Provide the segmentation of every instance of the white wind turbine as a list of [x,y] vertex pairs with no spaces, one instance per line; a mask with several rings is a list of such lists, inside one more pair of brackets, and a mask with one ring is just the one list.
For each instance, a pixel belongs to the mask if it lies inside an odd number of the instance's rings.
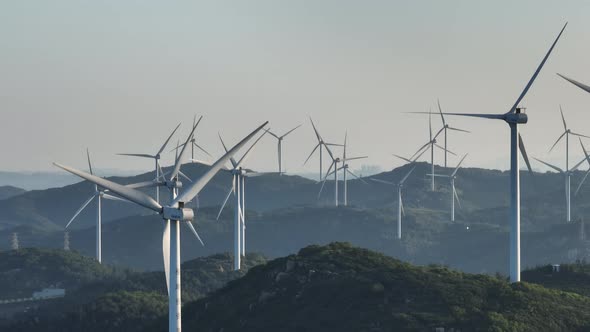
[[[402,193],[402,189],[405,182],[412,173],[417,166],[413,166],[407,174],[397,183],[392,182],[379,179],[371,178],[371,180],[377,182],[389,185],[397,186],[398,205],[397,218],[397,238],[401,240],[402,234],[402,215],[406,215],[403,206]],[[414,162],[427,150],[423,150],[419,155],[412,160],[397,156],[398,157],[409,162],[410,165],[414,164]]]
[[[345,137],[344,141],[343,150],[342,166],[336,169],[330,173],[326,175],[325,179],[331,174],[341,170],[343,171],[343,185],[344,189],[343,196],[343,202],[344,206],[348,206],[348,198],[347,177],[347,173],[351,175],[364,183],[367,183],[363,179],[352,172],[349,168],[348,162],[354,160],[369,158],[367,156],[355,157],[347,157],[346,150],[347,152],[347,135],[345,132]],[[338,199],[336,199],[336,205],[338,205]],[[336,184],[336,192],[338,187]],[[337,176],[335,179],[337,183]]]
[[[245,178],[258,176],[270,173],[259,173],[242,167],[255,146],[268,130],[257,138],[257,140],[253,143],[240,159],[238,162],[232,157],[230,161],[232,165],[232,169],[227,169],[232,175],[232,185],[217,215],[217,221],[223,210],[231,195],[234,194],[234,270],[239,270],[241,267],[241,257],[245,257],[245,237],[246,233],[245,206]],[[222,138],[219,136],[225,150],[228,151]]]
[[446,115],[451,115],[473,117],[505,121],[510,126],[510,163],[511,167],[510,174],[510,210],[509,217],[511,227],[510,232],[510,278],[511,282],[520,282],[520,186],[519,163],[518,152],[521,151],[529,169],[532,171],[530,167],[522,139],[519,134],[518,124],[526,124],[528,120],[526,113],[522,112],[524,109],[518,106],[532,85],[561,36],[567,25],[566,23],[544,57],[531,78],[513,105],[508,112],[499,114],[461,113],[443,113]]
[[[164,264],[169,294],[169,332],[181,332],[181,291],[180,238],[180,222],[186,222],[193,231],[194,229],[191,222],[194,218],[194,210],[185,207],[185,203],[193,199],[236,152],[240,149],[261,130],[269,122],[265,122],[232,148],[212,165],[210,169],[178,195],[175,195],[181,183],[174,183],[173,197],[177,196],[168,204],[163,206],[151,197],[142,192],[93,175],[54,162],[56,166],[107,189],[139,205],[161,214],[166,223],[163,235],[163,242]],[[184,147],[177,161],[182,160],[185,150]],[[172,278],[170,276],[170,263],[174,265]],[[174,169],[181,167],[178,162]],[[193,138],[191,133],[188,138]]]
[[[199,162],[199,160],[195,159],[195,147],[202,151],[204,153],[208,156],[212,158],[212,155],[199,145],[196,142],[196,138],[193,136],[188,144],[190,144],[191,148],[191,161],[194,162]],[[172,150],[177,150],[185,145],[185,143],[181,144],[177,144],[177,146]],[[193,128],[197,125],[195,121],[196,121],[196,114],[193,120]],[[202,119],[199,119],[199,123],[200,121]],[[206,164],[207,166],[207,163],[203,163]]]
[[[161,168],[160,162],[161,154],[164,150],[172,137],[179,127],[181,123],[179,123],[169,136],[161,147],[157,152],[157,153],[153,155],[147,154],[123,153],[117,154],[119,155],[137,157],[146,158],[150,158],[155,160],[155,176],[154,181],[159,181],[161,176],[164,175],[160,172]],[[159,186],[155,186],[155,198],[156,202],[160,203],[159,192]],[[199,119],[199,123],[200,121],[202,119]]]
[[282,170],[282,143],[284,138],[291,133],[300,127],[302,126],[300,124],[292,129],[280,136],[276,134],[269,130],[267,130],[268,133],[277,139],[278,160],[278,169],[279,175],[282,175],[283,171]]
[[566,207],[566,218],[567,222],[571,222],[571,178],[574,171],[586,160],[584,159],[581,161],[571,169],[569,167],[569,137],[570,135],[589,138],[588,136],[573,132],[569,129],[566,122],[560,105],[560,110],[562,121],[564,127],[564,131],[559,137],[550,149],[549,152],[551,152],[559,142],[563,138],[565,137],[565,170],[559,169],[561,168],[555,166],[536,158],[535,159],[544,164],[556,170],[561,173],[565,176],[565,185]]
[[470,133],[469,131],[449,126],[449,125],[445,120],[439,100],[437,100],[437,103],[440,115],[442,120],[443,126],[444,127],[440,129],[444,132],[444,166],[446,169],[447,165],[447,132],[448,130],[462,132],[466,133]]
[[[434,148],[436,147],[444,151],[446,157],[446,151],[454,155],[456,154],[450,151],[449,151],[444,147],[440,146],[437,142],[437,138],[440,134],[445,128],[444,127],[440,130],[434,135],[432,129],[431,117],[432,113],[428,111],[429,117],[429,141],[419,148],[410,159],[414,158],[417,155],[421,152],[425,151],[429,149],[431,154],[431,174],[434,174]],[[431,190],[435,192],[435,177],[431,175]]]
[[303,165],[305,165],[310,158],[311,158],[315,151],[319,148],[319,181],[322,181],[322,174],[323,176],[322,167],[323,163],[322,156],[322,147],[326,149],[330,155],[331,153],[329,150],[328,146],[339,146],[341,145],[324,142],[324,140],[315,126],[314,122],[313,121],[310,116],[310,121],[311,123],[318,142],[305,161]]
[[459,198],[455,187],[455,183],[456,175],[462,163],[467,156],[467,154],[466,153],[457,165],[453,172],[449,175],[439,174],[434,174],[434,176],[441,177],[445,177],[450,179],[451,195],[451,221],[455,222],[455,199],[460,208],[462,207],[461,206]]
[[[129,202],[128,201],[115,196],[111,195],[107,193],[108,190],[99,189],[98,185],[95,184],[94,189],[94,193],[86,200],[69,221],[65,227],[67,229],[70,225],[76,218],[95,198],[97,199],[96,222],[96,259],[100,264],[102,260],[102,251],[101,228],[102,220],[101,222],[102,203],[102,199],[105,199],[118,201]],[[93,171],[90,158],[88,148],[87,153],[88,165],[90,174],[93,174]]]

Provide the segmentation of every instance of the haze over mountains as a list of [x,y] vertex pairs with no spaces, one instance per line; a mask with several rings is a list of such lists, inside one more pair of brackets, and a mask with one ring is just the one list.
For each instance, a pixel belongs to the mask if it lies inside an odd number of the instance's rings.
[[[349,180],[349,207],[333,208],[333,181],[328,181],[318,201],[319,183],[299,176],[264,175],[246,180],[248,252],[259,252],[273,258],[294,253],[306,245],[343,241],[380,251],[389,255],[420,264],[439,263],[472,272],[506,272],[508,228],[506,224],[508,177],[506,172],[473,168],[459,169],[456,185],[463,209],[457,209],[457,222],[450,223],[450,190],[448,181],[438,179],[436,192],[429,191],[429,180],[425,175],[431,171],[427,163],[418,163],[417,168],[404,187],[404,202],[407,214],[403,222],[403,241],[395,240],[395,187],[369,181]],[[523,172],[522,228],[523,232],[523,266],[534,266],[538,264],[570,261],[586,257],[588,248],[580,232],[580,223],[565,224],[565,205],[562,192],[563,176],[555,173],[535,173],[534,177]],[[26,192],[0,201],[0,209],[5,212],[0,218],[0,249],[9,249],[11,233],[18,232],[21,246],[59,248],[63,246],[63,228],[76,210],[93,192],[92,186],[85,181],[63,187]],[[107,201],[103,205],[103,256],[106,262],[142,269],[161,270],[161,218],[133,204]],[[230,187],[230,175],[221,171],[199,196],[196,226],[206,243],[204,248],[187,233],[183,233],[183,260],[232,250],[232,207],[227,205],[219,221],[215,220],[218,210]],[[95,210],[93,202],[70,227],[70,246],[89,256],[94,256]],[[573,201],[574,220],[590,212],[590,206],[585,198],[590,197],[590,190],[585,184]],[[406,166],[378,174],[373,177],[396,182],[410,169]],[[146,173],[135,176],[111,178],[116,182],[133,183],[153,179],[153,174]],[[205,166],[186,164],[182,170],[191,178],[196,178],[205,170]],[[580,171],[575,173],[572,183],[576,184],[584,174]],[[436,172],[446,172],[437,166]],[[150,195],[154,189],[145,189]],[[198,205],[195,199],[190,205]],[[164,202],[167,194],[163,191]]]

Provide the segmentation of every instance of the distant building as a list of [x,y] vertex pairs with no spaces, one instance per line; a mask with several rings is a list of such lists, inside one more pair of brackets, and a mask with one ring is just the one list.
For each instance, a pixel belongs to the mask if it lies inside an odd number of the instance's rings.
[[53,288],[45,288],[40,291],[36,292],[34,292],[32,298],[35,300],[53,298],[64,297],[65,295],[65,289]]
[[560,264],[553,264],[552,267],[552,271],[557,273],[560,272]]

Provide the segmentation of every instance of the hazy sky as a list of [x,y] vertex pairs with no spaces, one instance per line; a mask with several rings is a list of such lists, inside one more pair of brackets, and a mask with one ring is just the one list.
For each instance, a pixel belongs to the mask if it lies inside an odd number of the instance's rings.
[[[286,170],[296,172],[317,169],[317,160],[301,166],[316,142],[307,116],[312,116],[327,141],[340,142],[348,129],[351,155],[369,154],[367,162],[388,169],[401,165],[391,154],[410,154],[427,140],[427,117],[403,113],[428,110],[440,98],[444,110],[458,112],[507,112],[566,20],[570,25],[523,104],[528,107],[529,123],[521,129],[530,154],[563,163],[563,145],[547,156],[547,151],[562,130],[558,108],[561,103],[572,130],[590,135],[590,96],[554,75],[558,71],[590,84],[590,3],[586,1],[277,1],[4,1],[0,2],[0,106],[3,117],[0,123],[0,170],[52,170],[52,160],[85,169],[84,148],[90,147],[97,168],[152,169],[151,161],[114,156],[118,152],[154,153],[175,125],[182,121],[181,137],[187,134],[194,114],[205,115],[196,138],[217,157],[222,151],[216,134],[220,130],[231,144],[268,119],[272,128],[283,132],[298,124],[305,124],[284,142]],[[508,168],[508,125],[498,121],[447,118],[451,124],[474,132],[450,135],[450,148],[459,154],[470,153],[466,166]],[[261,143],[247,166],[267,170],[276,168],[276,142],[269,137]],[[576,159],[582,155],[577,140],[570,145]],[[171,163],[172,153],[163,162]]]

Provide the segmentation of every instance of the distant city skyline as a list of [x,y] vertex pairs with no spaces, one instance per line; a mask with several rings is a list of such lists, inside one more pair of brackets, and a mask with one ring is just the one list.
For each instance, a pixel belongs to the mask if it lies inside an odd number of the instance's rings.
[[[184,123],[175,139],[186,139],[194,114],[205,116],[195,135],[199,143],[217,158],[223,151],[217,135],[219,131],[230,145],[267,119],[271,128],[280,132],[304,124],[284,142],[284,165],[287,173],[317,173],[317,160],[301,166],[316,142],[308,119],[311,115],[326,141],[341,143],[347,129],[350,155],[369,155],[369,160],[350,165],[353,170],[369,164],[388,170],[404,164],[391,154],[410,155],[428,140],[428,117],[405,112],[434,110],[438,98],[445,112],[507,112],[565,21],[569,22],[566,32],[522,105],[528,108],[529,123],[521,128],[529,154],[562,166],[564,150],[562,143],[549,155],[548,150],[562,131],[558,105],[562,106],[571,130],[590,136],[590,96],[557,76],[556,71],[590,85],[590,4],[583,1],[560,2],[534,1],[476,3],[469,1],[378,2],[332,1],[169,2],[145,1],[120,2],[110,1],[83,3],[72,1],[44,2],[5,2],[0,5],[0,37],[3,53],[0,63],[0,106],[5,120],[0,122],[1,171],[59,171],[50,164],[54,161],[84,169],[86,165],[85,149],[89,148],[96,168],[120,170],[152,170],[151,161],[117,156],[116,153],[154,153],[179,121]],[[469,153],[463,167],[508,169],[507,129],[500,123],[448,117],[447,122],[473,133],[449,133],[449,148],[459,156]],[[277,168],[276,143],[270,137],[262,140],[248,166],[271,171]],[[571,165],[584,157],[577,140],[571,141]],[[163,157],[163,165],[170,165],[174,158],[172,152]],[[433,129],[440,127],[440,116],[433,114]],[[460,157],[451,157],[448,166],[455,166]],[[437,164],[443,164],[442,153],[437,153]],[[548,169],[533,161],[533,169]]]

